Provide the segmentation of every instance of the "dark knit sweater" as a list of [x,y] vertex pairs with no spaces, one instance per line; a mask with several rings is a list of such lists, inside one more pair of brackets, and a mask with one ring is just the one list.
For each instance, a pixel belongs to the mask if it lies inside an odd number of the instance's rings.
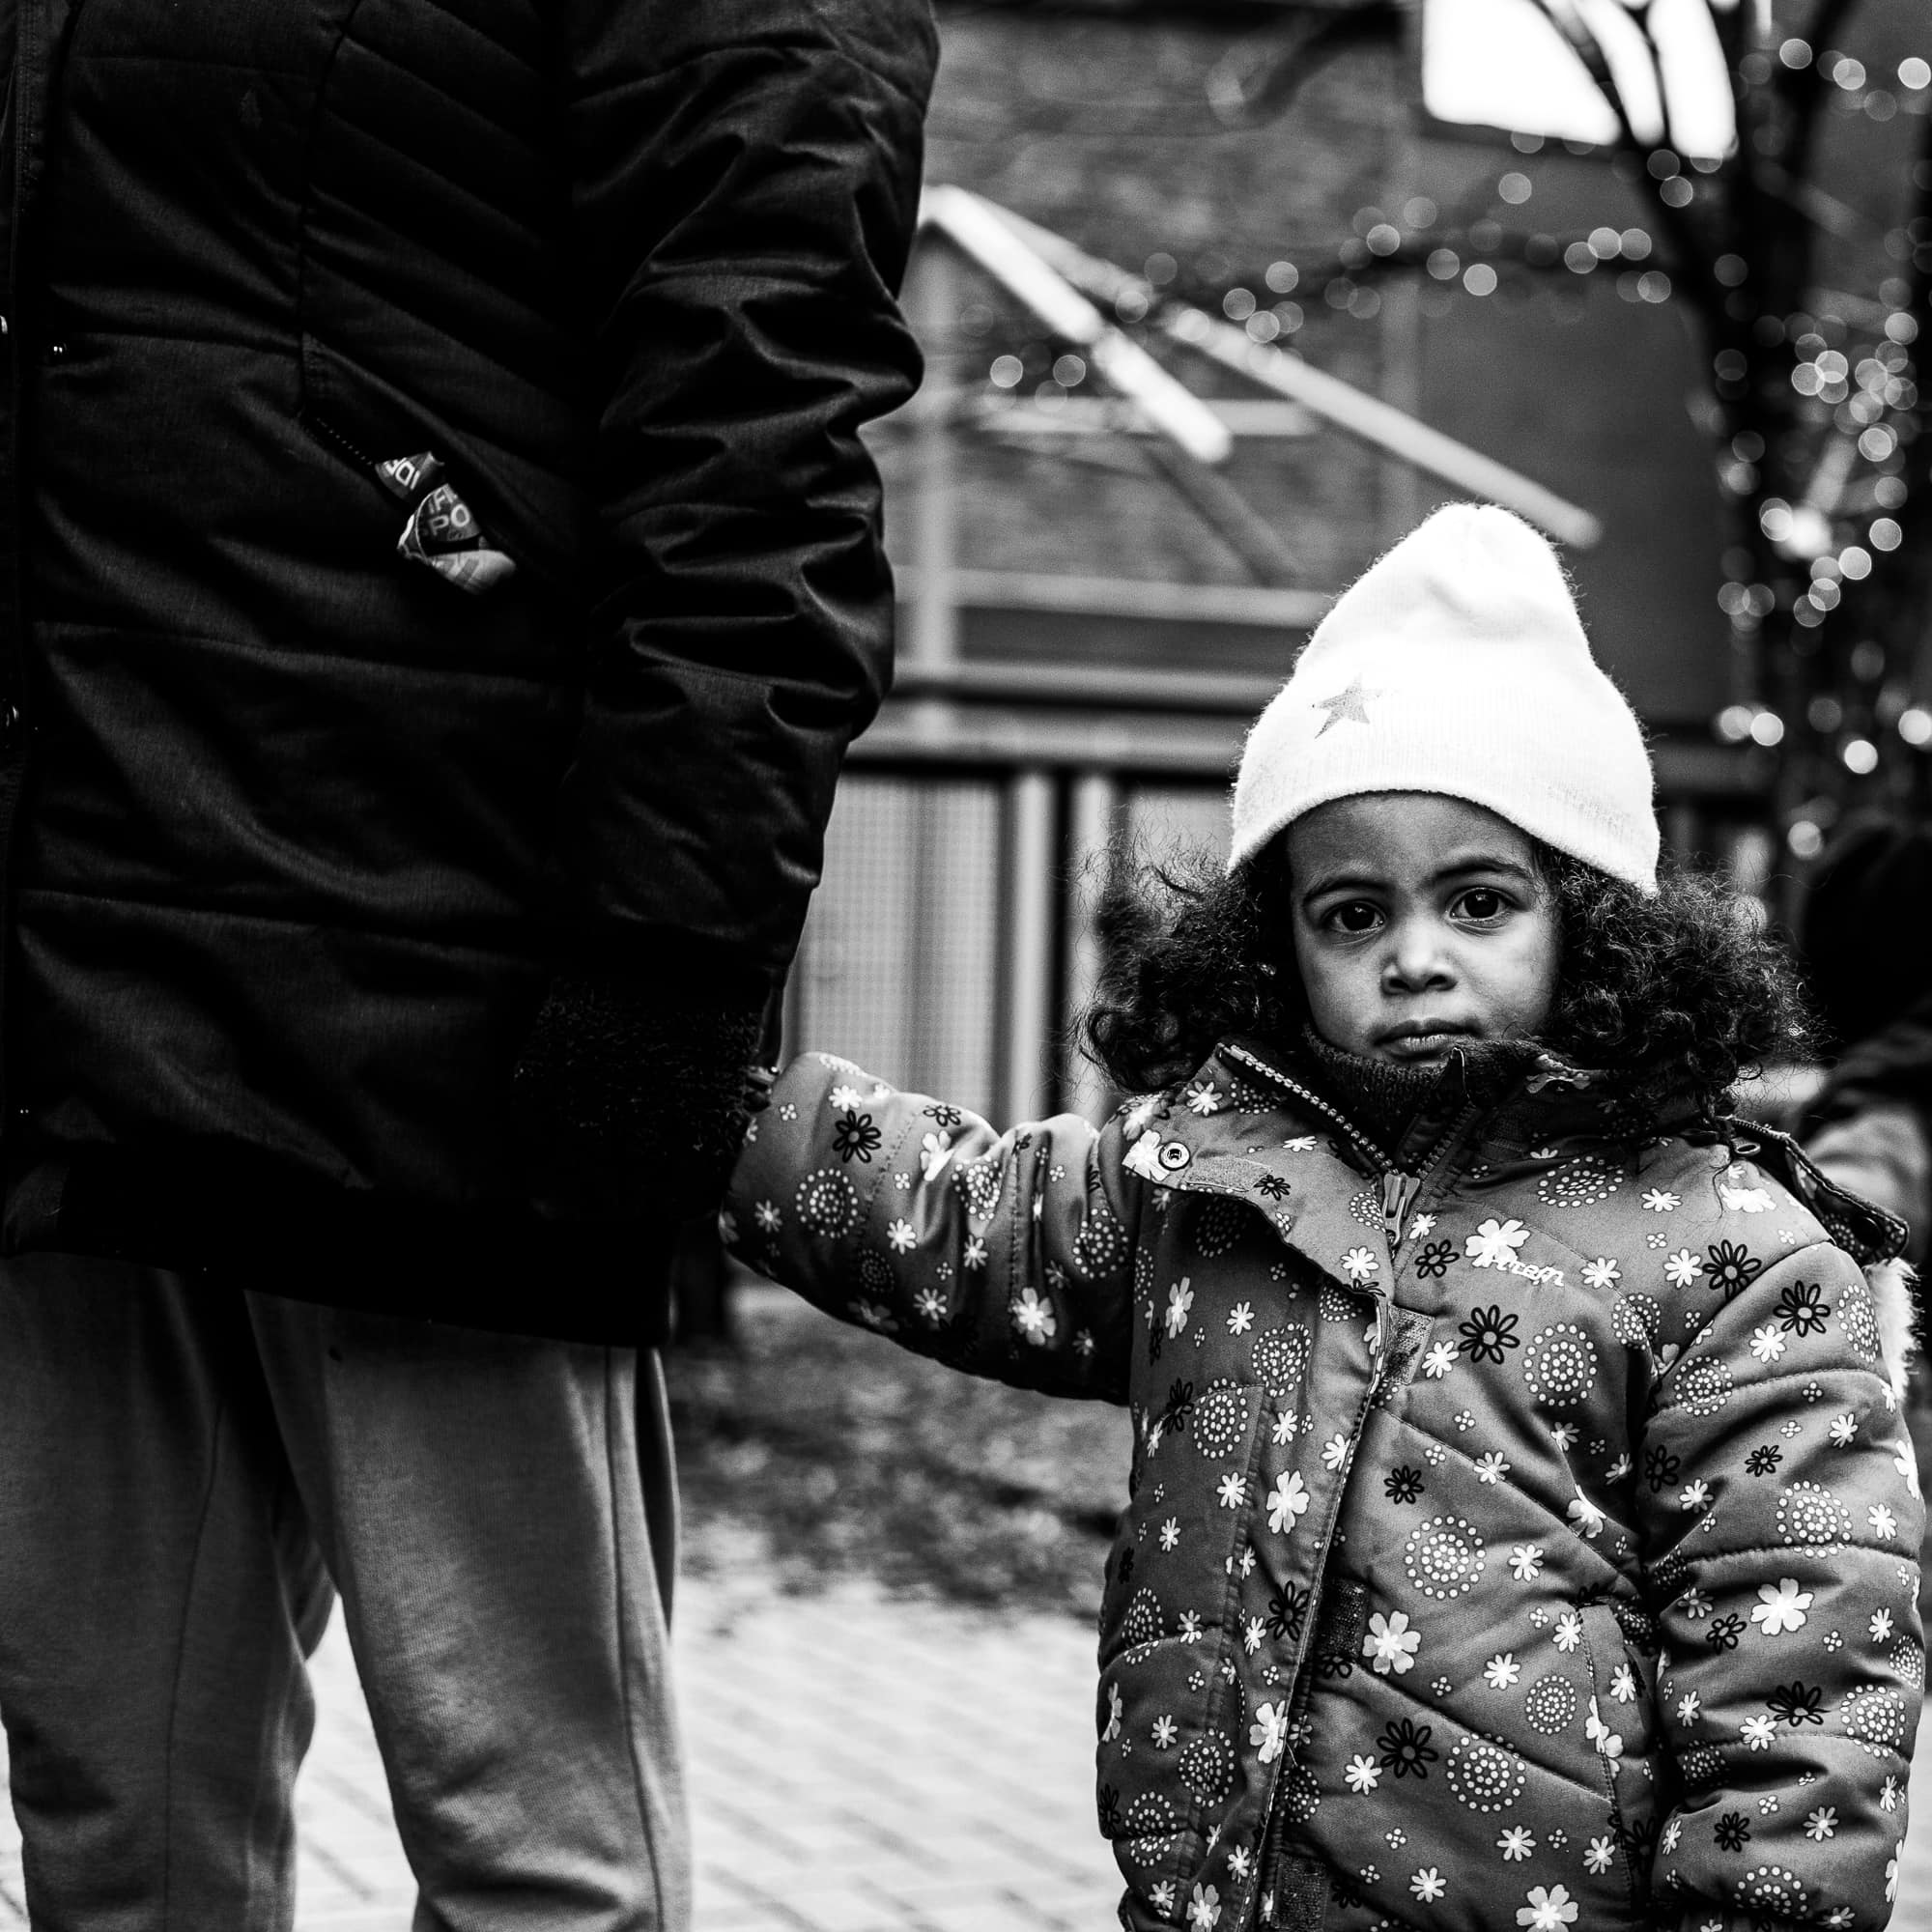
[[1407,1064],[1354,1055],[1333,1045],[1309,1026],[1304,1026],[1296,1058],[1309,1081],[1383,1149],[1408,1162],[1426,1157],[1454,1115],[1470,1099],[1497,1100],[1523,1066],[1523,1050],[1514,1042],[1474,1041],[1453,1050],[1441,1065]]

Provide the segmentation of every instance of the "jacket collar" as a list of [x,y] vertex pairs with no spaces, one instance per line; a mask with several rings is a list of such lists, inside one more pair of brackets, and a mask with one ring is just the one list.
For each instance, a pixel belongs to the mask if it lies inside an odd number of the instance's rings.
[[[1385,1294],[1392,1267],[1384,1219],[1384,1179],[1397,1159],[1316,1088],[1295,1061],[1258,1039],[1231,1038],[1220,1043],[1190,1081],[1136,1104],[1126,1116],[1127,1166],[1157,1186],[1178,1193],[1208,1193],[1244,1201],[1260,1211],[1283,1241],[1339,1283],[1378,1296]],[[1434,1146],[1420,1169],[1452,1173],[1476,1141],[1505,1153],[1629,1137],[1629,1111],[1613,1081],[1545,1052],[1524,1048],[1520,1067],[1493,1101],[1470,1103],[1451,1071],[1422,1116]]]
[[[1191,1080],[1137,1103],[1127,1114],[1127,1166],[1161,1188],[1241,1199],[1258,1208],[1283,1241],[1330,1276],[1368,1293],[1385,1293],[1389,1268],[1382,1218],[1381,1183],[1395,1157],[1315,1088],[1293,1058],[1255,1038],[1235,1037],[1219,1044]],[[1788,1135],[1753,1122],[1707,1118],[1688,1099],[1641,1110],[1614,1075],[1575,1065],[1545,1050],[1524,1048],[1520,1074],[1481,1112],[1463,1121],[1463,1097],[1452,1080],[1425,1110],[1425,1127],[1440,1121],[1445,1138],[1435,1153],[1453,1173],[1477,1143],[1503,1160],[1545,1148],[1565,1151],[1674,1137],[1730,1146],[1738,1156],[1753,1159],[1811,1208],[1834,1241],[1866,1267],[1900,1255],[1908,1235],[1896,1218],[1831,1182]],[[1343,1259],[1362,1249],[1377,1266],[1348,1268]]]

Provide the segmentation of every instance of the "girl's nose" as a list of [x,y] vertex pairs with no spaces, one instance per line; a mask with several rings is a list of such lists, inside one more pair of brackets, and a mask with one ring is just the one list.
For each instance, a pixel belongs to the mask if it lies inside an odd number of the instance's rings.
[[1455,977],[1450,959],[1435,932],[1420,923],[1404,922],[1390,928],[1388,949],[1381,978],[1386,991],[1405,993],[1444,989],[1453,984]]

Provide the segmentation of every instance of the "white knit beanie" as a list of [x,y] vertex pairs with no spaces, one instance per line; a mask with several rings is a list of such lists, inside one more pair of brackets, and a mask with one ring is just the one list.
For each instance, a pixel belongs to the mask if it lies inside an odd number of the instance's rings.
[[1649,893],[1655,891],[1660,838],[1653,808],[1653,775],[1639,725],[1628,702],[1593,660],[1567,580],[1551,547],[1521,519],[1492,505],[1453,504],[1442,508],[1377,561],[1331,608],[1247,738],[1234,792],[1232,870],[1302,814],[1332,799],[1369,793],[1406,791],[1445,794],[1485,807],[1543,842]]

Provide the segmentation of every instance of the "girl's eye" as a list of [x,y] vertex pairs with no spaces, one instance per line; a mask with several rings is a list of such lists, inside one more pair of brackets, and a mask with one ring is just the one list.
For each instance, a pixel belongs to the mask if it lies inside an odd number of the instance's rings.
[[1333,908],[1326,914],[1324,923],[1338,930],[1350,933],[1369,932],[1378,922],[1379,916],[1376,908],[1366,902],[1346,902]]
[[1462,896],[1461,907],[1465,917],[1480,923],[1488,923],[1499,918],[1509,910],[1509,901],[1495,889],[1479,887],[1470,890]]

